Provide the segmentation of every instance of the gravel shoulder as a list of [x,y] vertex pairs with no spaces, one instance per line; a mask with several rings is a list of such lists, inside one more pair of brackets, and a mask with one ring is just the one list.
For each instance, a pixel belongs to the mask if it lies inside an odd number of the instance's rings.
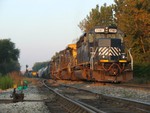
[[[12,103],[7,104],[1,103],[0,106],[0,113],[50,113],[50,112],[45,104],[43,100],[51,100],[49,99],[53,97],[48,94],[47,92],[47,94],[40,91],[38,85],[40,86],[40,83],[37,84],[30,84],[28,88],[25,90],[24,91],[25,98],[23,99],[25,100],[24,102]],[[87,90],[94,92],[103,94],[111,96],[120,97],[134,100],[142,102],[145,102],[150,104],[150,92],[149,90],[145,90],[129,88],[115,87],[116,86],[102,84],[85,82],[80,81],[80,82],[58,80],[55,85],[60,84],[69,85],[75,87]],[[13,89],[11,89],[4,91],[0,91],[0,99],[11,99],[10,97],[11,93],[12,95]],[[55,81],[49,80],[49,82],[53,82]]]
[[[48,98],[47,96],[42,93],[39,92],[37,87],[34,85],[29,85],[29,87],[27,89],[23,91],[25,96],[24,99],[26,101],[22,102],[13,103],[5,104],[0,104],[0,113],[49,113],[49,111],[47,107],[44,103],[43,100]],[[6,91],[1,91],[0,94],[0,99],[11,99],[10,96],[12,94],[13,90],[14,89],[10,89]]]
[[133,100],[142,102],[150,104],[150,90],[145,90],[130,88],[116,87],[111,85],[107,85],[102,83],[97,83],[81,82],[83,81],[79,82],[75,82],[65,81],[58,80],[57,83],[64,84],[64,85],[68,85],[79,88],[91,91],[97,93],[98,93],[110,96],[119,97]]

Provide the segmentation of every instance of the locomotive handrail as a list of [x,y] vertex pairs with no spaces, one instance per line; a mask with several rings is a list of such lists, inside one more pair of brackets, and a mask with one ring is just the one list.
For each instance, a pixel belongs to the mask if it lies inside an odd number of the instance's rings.
[[93,59],[95,55],[97,50],[98,50],[98,46],[95,51],[94,53],[93,51],[90,59],[90,65],[91,63],[90,68],[91,69],[93,70]]
[[133,58],[131,53],[131,49],[133,48],[129,48],[128,52],[131,60],[131,70],[133,70]]

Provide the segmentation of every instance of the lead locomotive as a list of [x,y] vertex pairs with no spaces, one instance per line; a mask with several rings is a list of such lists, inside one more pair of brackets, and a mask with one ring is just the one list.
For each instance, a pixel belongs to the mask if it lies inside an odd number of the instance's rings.
[[133,71],[131,63],[132,57],[131,59],[131,53],[129,56],[125,50],[123,42],[123,38],[124,36],[122,32],[115,27],[105,27],[97,26],[88,32],[83,34],[77,42],[76,44],[69,44],[67,48],[61,51],[54,56],[51,60],[50,65],[51,63],[50,70],[50,74],[51,78],[55,79],[59,79],[80,80],[97,81],[110,82],[126,82],[132,79],[133,79]]

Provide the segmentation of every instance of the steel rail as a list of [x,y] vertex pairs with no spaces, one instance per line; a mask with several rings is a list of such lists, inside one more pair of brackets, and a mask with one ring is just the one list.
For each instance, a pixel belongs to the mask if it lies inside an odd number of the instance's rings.
[[72,113],[106,113],[95,108],[90,107],[90,106],[77,101],[75,101],[62,95],[56,91],[46,85],[45,80],[43,81],[43,85],[53,92],[54,93],[56,94],[57,98],[59,101],[61,106],[69,112]]
[[116,84],[118,85],[113,84],[113,86],[118,87],[120,87],[133,88],[145,90],[150,90],[150,86],[144,86],[134,85],[130,84],[132,85],[128,84]]
[[121,104],[127,106],[125,105],[131,106],[132,109],[137,109],[138,111],[138,109],[144,112],[149,113],[150,113],[150,103],[137,101],[135,100],[129,99],[118,97],[110,96],[98,93],[97,93],[90,91],[74,87],[74,86],[63,85],[61,86],[73,88],[79,90],[91,93],[93,93],[98,96],[100,96],[98,97],[106,101],[111,101],[112,102]]

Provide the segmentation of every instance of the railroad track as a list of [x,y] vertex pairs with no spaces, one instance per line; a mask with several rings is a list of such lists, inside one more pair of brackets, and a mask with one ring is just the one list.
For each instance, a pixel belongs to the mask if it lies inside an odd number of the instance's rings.
[[13,103],[13,100],[11,99],[0,99],[0,104],[6,103],[5,104]]
[[[94,112],[107,113],[150,113],[150,104],[146,103],[136,102],[138,101],[133,101],[128,99],[124,99],[120,98],[112,97],[100,94],[97,94],[89,91],[83,90],[68,86],[64,86],[60,85],[54,86],[51,85],[52,88],[50,89],[54,90],[54,92],[60,93],[65,97],[75,101],[76,103],[80,104],[85,107],[94,111]],[[64,100],[59,99],[57,100],[61,100],[63,102]],[[76,109],[75,107],[74,109]],[[71,113],[73,113],[72,111]],[[77,113],[79,113],[78,111]]]
[[[17,103],[12,101],[14,100],[10,99],[0,99],[0,104],[4,104]],[[47,100],[24,100],[21,102],[47,102]]]
[[125,84],[113,84],[113,86],[118,87],[133,88],[136,89],[149,90],[150,90],[150,86],[143,86],[137,85]]
[[65,96],[61,94],[57,91],[48,86],[44,81],[43,83],[45,87],[46,87],[54,93],[55,93],[55,98],[53,98],[53,101],[49,102],[46,103],[47,106],[50,107],[50,111],[52,110],[57,113],[106,113],[104,112],[103,112],[95,108],[93,108],[93,109],[88,106],[86,106],[76,101]]

